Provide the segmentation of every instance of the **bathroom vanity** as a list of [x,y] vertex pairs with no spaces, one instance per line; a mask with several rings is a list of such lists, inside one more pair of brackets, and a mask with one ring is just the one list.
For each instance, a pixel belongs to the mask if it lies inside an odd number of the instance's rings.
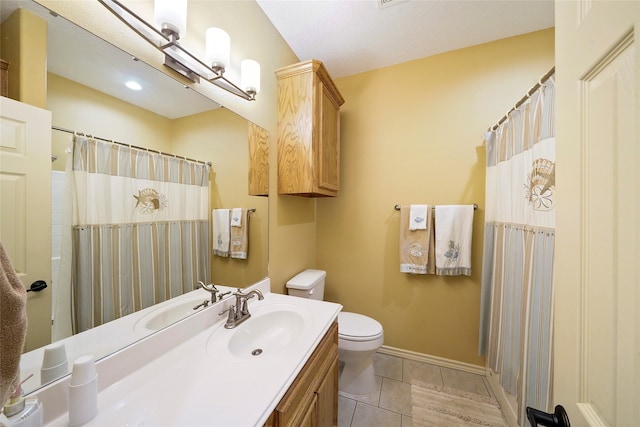
[[[98,375],[98,415],[85,426],[119,425],[226,426],[266,426],[335,425],[337,420],[337,385],[338,363],[336,318],[342,307],[338,304],[270,293],[269,278],[245,290],[260,289],[264,295],[264,300],[250,299],[249,304],[250,318],[232,330],[223,327],[227,316],[218,314],[235,302],[235,298],[227,298],[163,329],[96,363]],[[45,426],[68,426],[68,377],[45,387],[33,394],[43,402]]]
[[265,425],[269,427],[296,426],[316,426],[320,427],[337,425],[338,373],[338,325],[334,322],[330,329],[325,335],[320,343],[278,405]]

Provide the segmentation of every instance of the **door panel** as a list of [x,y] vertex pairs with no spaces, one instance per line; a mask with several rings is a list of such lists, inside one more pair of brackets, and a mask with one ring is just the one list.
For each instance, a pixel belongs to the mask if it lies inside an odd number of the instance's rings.
[[[45,280],[49,285],[51,273],[51,198],[50,194],[51,156],[51,115],[48,111],[1,96],[0,103],[0,238],[12,261],[12,265],[27,289],[37,280]],[[51,343],[51,287],[40,292],[29,292],[27,300],[28,328],[25,347],[26,351]]]
[[566,407],[573,426],[632,426],[640,419],[640,327],[639,323],[640,251],[640,177],[639,118],[640,58],[635,29],[640,28],[640,2],[592,1],[556,2],[557,138],[557,187],[564,190],[558,199],[556,253],[554,401]]

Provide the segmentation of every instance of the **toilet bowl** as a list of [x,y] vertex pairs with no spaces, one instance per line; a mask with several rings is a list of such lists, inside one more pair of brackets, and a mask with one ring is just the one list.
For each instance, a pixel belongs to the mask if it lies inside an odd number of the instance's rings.
[[339,379],[339,389],[346,393],[357,395],[365,395],[373,392],[376,388],[375,376],[373,366],[373,356],[382,345],[384,340],[382,325],[374,319],[360,314],[348,312],[341,312],[338,317],[338,344],[339,360],[345,363]]
[[[342,312],[338,314],[338,346],[339,360],[344,364],[339,380],[339,391],[355,395],[365,395],[373,392],[376,388],[375,376],[373,366],[373,357],[377,350],[382,346],[384,339],[382,324],[371,318],[358,313]],[[286,283],[289,295],[313,299],[322,300],[324,295],[324,286],[326,271],[309,269],[300,273]]]

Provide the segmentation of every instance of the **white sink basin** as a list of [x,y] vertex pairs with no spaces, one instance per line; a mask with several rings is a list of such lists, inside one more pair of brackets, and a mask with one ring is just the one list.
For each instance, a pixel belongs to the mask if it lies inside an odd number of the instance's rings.
[[207,299],[207,295],[200,294],[174,302],[170,302],[150,312],[138,320],[134,326],[134,331],[142,333],[160,330],[202,309],[201,307],[194,311],[194,307],[198,305]]
[[[152,308],[147,309],[148,312],[141,317],[134,325],[134,332],[141,334],[145,334],[162,329],[199,311],[203,310],[202,305],[194,310],[194,308],[204,302],[205,300],[210,301],[211,296],[210,293],[202,289],[197,289],[160,304]],[[220,292],[226,294],[224,298],[226,300],[235,289],[225,286],[218,285],[217,287]],[[211,307],[210,303],[207,307]]]
[[311,317],[307,310],[294,304],[271,304],[265,306],[253,308],[250,306],[251,317],[233,329],[218,328],[210,337],[207,343],[207,351],[212,355],[239,360],[244,359],[261,359],[280,352],[295,343],[301,336],[306,327],[310,326]]
[[283,310],[266,313],[258,316],[252,316],[253,321],[248,320],[238,326],[229,341],[229,351],[238,357],[255,356],[272,353],[292,343],[299,335],[303,328],[304,319],[300,314],[294,311]]

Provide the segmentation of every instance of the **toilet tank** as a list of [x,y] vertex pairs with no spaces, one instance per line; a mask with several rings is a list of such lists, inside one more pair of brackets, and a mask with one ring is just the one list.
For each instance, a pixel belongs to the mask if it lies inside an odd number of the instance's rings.
[[312,299],[323,300],[326,272],[322,270],[308,269],[301,272],[289,280],[286,285],[289,295]]

